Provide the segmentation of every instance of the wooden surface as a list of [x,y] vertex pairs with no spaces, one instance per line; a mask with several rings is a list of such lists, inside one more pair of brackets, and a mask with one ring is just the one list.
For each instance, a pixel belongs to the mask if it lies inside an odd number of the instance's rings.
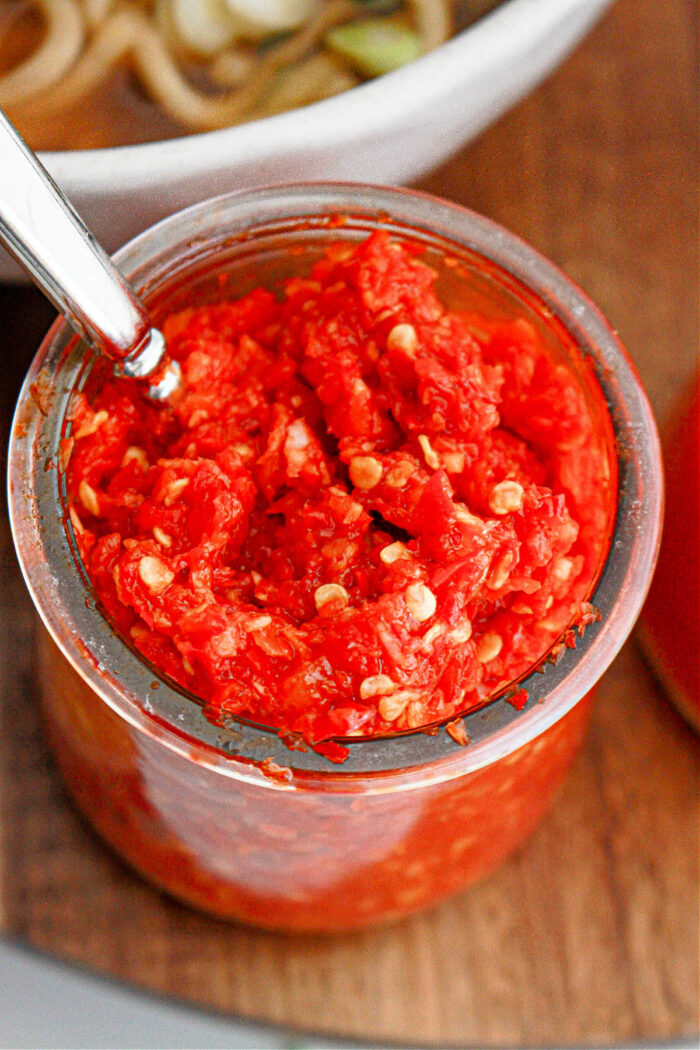
[[[698,1030],[698,741],[666,702],[632,640],[605,678],[587,742],[552,812],[524,847],[492,878],[438,908],[392,928],[333,938],[286,938],[207,920],[152,891],[103,848],[68,805],[44,749],[37,718],[31,660],[33,620],[2,523],[2,705],[0,709],[0,919],[3,930],[32,944],[150,988],[244,1016],[376,1040],[462,1045],[553,1045],[665,1040]],[[578,51],[544,86],[420,186],[475,208],[513,228],[561,266],[589,292],[616,326],[635,359],[659,417],[664,415],[695,363],[697,352],[697,266],[695,62],[698,8],[694,0],[620,0]],[[1,289],[3,421],[50,311],[33,292]]]

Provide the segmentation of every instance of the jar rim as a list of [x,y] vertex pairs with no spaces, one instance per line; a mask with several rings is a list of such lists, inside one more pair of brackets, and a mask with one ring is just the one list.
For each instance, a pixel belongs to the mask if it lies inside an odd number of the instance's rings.
[[[161,677],[119,638],[98,609],[88,581],[79,574],[60,513],[59,470],[46,470],[48,462],[57,465],[61,427],[77,378],[92,360],[62,318],[54,323],[37,353],[21,392],[11,433],[8,475],[11,526],[21,567],[38,612],[63,655],[100,698],[135,727],[174,750],[226,774],[282,788],[290,783],[269,769],[278,766],[292,770],[297,787],[321,777],[353,791],[363,778],[372,782],[371,791],[384,790],[445,780],[488,764],[518,749],[560,720],[597,681],[624,643],[643,604],[658,552],[663,504],[660,452],[653,415],[632,362],[614,332],[587,296],[553,264],[502,226],[463,207],[411,190],[338,183],[301,183],[222,195],[185,209],[149,228],[118,251],[114,259],[143,296],[180,271],[185,274],[216,245],[246,239],[271,225],[298,224],[301,219],[327,226],[340,214],[406,235],[417,232],[454,244],[485,259],[528,289],[555,315],[592,363],[613,423],[619,466],[617,519],[612,541],[592,599],[602,612],[602,623],[591,625],[568,657],[519,683],[531,693],[528,705],[519,712],[502,697],[464,716],[471,743],[463,748],[444,731],[433,737],[422,732],[351,741],[349,758],[339,767],[314,752],[291,752],[275,733],[233,718],[230,726],[215,726],[187,695]],[[73,382],[65,383],[67,362],[73,361]]]

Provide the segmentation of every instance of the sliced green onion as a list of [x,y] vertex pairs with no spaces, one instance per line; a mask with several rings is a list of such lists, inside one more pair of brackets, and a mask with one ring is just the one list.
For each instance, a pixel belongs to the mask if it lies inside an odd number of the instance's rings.
[[326,45],[364,76],[373,77],[387,73],[411,62],[422,54],[421,40],[414,31],[388,19],[371,18],[334,27],[325,36]]

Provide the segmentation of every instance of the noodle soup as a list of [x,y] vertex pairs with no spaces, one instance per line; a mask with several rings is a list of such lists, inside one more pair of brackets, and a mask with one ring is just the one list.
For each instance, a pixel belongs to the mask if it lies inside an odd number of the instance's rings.
[[496,0],[463,3],[450,0],[220,0],[4,0],[0,6],[0,104],[35,150],[62,150],[127,145],[214,130],[280,113],[349,90],[363,81],[393,71],[443,43],[453,33],[498,4]]

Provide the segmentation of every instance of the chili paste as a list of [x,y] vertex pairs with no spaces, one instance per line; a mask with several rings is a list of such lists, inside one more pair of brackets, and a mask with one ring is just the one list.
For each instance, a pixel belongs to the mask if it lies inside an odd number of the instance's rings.
[[452,313],[435,294],[435,273],[413,249],[377,232],[360,244],[335,244],[307,275],[287,281],[280,291],[259,288],[242,298],[189,308],[169,316],[162,327],[171,357],[181,363],[184,391],[170,407],[151,404],[134,381],[111,378],[74,401],[70,434],[63,443],[71,515],[80,553],[107,615],[151,664],[202,699],[213,718],[234,714],[277,729],[294,746],[417,729],[458,716],[515,682],[594,615],[586,601],[607,544],[611,498],[610,464],[576,370],[552,354],[531,322]]

